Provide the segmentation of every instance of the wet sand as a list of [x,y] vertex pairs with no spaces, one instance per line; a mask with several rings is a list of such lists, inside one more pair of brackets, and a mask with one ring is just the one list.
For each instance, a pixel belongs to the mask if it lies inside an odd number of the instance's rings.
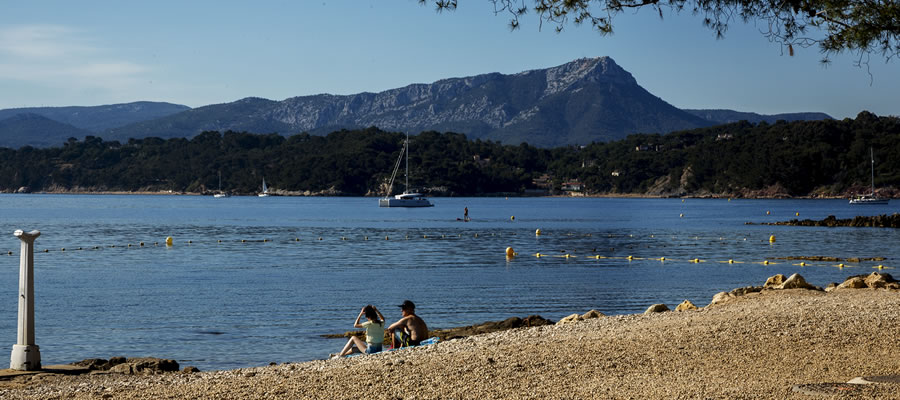
[[[816,398],[793,391],[793,385],[847,381],[857,376],[900,375],[900,290],[844,289],[829,292],[793,289],[749,294],[693,311],[604,317],[571,324],[524,328],[475,336],[422,347],[374,355],[224,371],[137,376],[110,374],[67,376],[43,374],[0,381],[0,399],[89,399],[102,398],[145,399],[244,398],[387,399],[558,399],[653,399],[698,398],[746,399]],[[845,392],[837,398],[873,398],[900,399],[900,384],[880,384]]]

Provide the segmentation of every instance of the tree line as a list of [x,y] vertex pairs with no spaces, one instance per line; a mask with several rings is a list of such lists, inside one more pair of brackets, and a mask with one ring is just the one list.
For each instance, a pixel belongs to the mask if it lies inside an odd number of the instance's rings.
[[[579,182],[584,194],[718,195],[737,196],[776,185],[789,196],[834,195],[869,186],[870,148],[876,153],[875,185],[882,188],[900,185],[900,117],[880,117],[864,111],[854,119],[750,124],[742,122],[666,134],[638,134],[613,142],[544,149],[525,144],[507,145],[492,141],[470,140],[458,133],[423,132],[410,138],[410,188],[435,195],[467,196],[534,193],[549,182],[551,192],[560,190],[565,182]],[[23,191],[120,191],[124,192],[157,191],[209,194],[220,189],[239,194],[258,193],[263,178],[275,193],[294,194],[383,195],[407,135],[373,128],[337,131],[321,137],[304,133],[291,136],[237,132],[205,132],[190,139],[131,138],[126,144],[90,136],[82,140],[71,138],[60,147],[0,149],[0,191]],[[402,191],[403,172],[402,166],[393,193]]]

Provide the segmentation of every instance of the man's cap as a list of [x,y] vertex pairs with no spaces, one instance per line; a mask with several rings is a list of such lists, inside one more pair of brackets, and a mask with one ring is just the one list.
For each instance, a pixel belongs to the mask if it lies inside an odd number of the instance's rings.
[[415,309],[415,304],[411,301],[409,300],[405,300],[399,307],[402,309]]

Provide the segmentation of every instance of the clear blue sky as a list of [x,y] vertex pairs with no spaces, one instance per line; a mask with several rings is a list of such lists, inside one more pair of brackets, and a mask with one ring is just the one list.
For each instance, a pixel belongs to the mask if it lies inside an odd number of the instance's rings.
[[421,7],[415,0],[223,1],[47,1],[3,2],[0,14],[0,108],[109,104],[144,100],[173,102],[195,107],[254,96],[276,100],[320,93],[347,94],[378,91],[441,79],[494,72],[511,73],[554,66],[582,57],[609,56],[635,76],[640,86],[679,108],[723,108],[764,113],[823,111],[837,118],[853,117],[863,109],[882,115],[900,115],[900,59],[888,64],[874,55],[871,61],[872,85],[867,71],[853,66],[854,55],[838,56],[827,69],[817,63],[821,56],[816,48],[800,49],[790,58],[777,44],[768,42],[754,25],[735,22],[721,41],[688,12],[660,19],[650,10],[617,16],[614,35],[602,37],[587,26],[570,26],[559,35],[549,25],[539,30],[536,15],[523,17],[521,30],[510,32],[507,15],[495,15],[489,0],[461,0],[458,11],[437,14],[431,5]]

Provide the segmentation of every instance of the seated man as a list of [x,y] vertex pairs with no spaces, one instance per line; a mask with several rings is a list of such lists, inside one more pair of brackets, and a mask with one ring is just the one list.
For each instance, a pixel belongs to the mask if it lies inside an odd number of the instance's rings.
[[428,329],[426,323],[420,317],[415,314],[415,304],[409,300],[405,300],[400,306],[403,317],[399,320],[388,327],[387,330],[393,333],[392,342],[393,348],[419,345],[423,340],[427,339],[428,333]]

